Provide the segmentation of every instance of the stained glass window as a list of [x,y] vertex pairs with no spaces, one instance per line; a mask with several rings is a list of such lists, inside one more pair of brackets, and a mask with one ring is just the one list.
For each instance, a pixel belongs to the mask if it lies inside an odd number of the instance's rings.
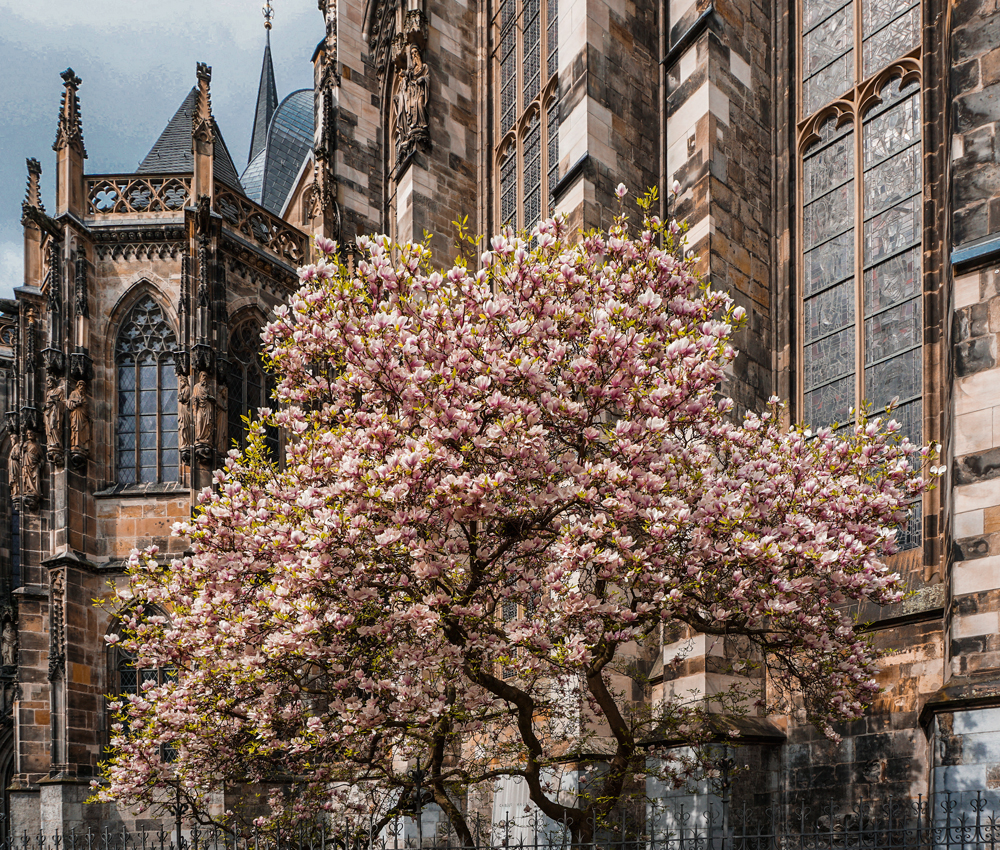
[[499,224],[530,230],[544,214],[552,212],[552,192],[558,182],[559,152],[558,134],[559,128],[558,90],[553,80],[558,70],[558,0],[499,0],[495,15],[494,61],[499,98],[497,107],[496,170],[498,185],[497,211]]
[[[802,420],[815,427],[852,420],[852,410],[864,402],[877,412],[891,404],[904,434],[916,443],[922,441],[922,337],[921,264],[922,162],[919,82],[909,81],[920,44],[920,7],[910,0],[803,0],[801,40],[801,96],[804,137],[801,164],[801,348]],[[914,504],[914,519],[899,539],[903,548],[920,545],[920,504]],[[888,83],[874,91],[871,78],[891,67],[900,62]],[[835,107],[809,118],[835,100]]]
[[[256,419],[259,409],[269,405],[272,384],[261,357],[260,323],[251,320],[242,322],[231,332],[229,342],[229,362],[227,376],[227,407],[229,447],[246,448],[246,425],[242,418]],[[273,457],[277,457],[278,438],[276,429],[269,426],[266,431],[266,440]]]
[[175,335],[159,305],[148,295],[142,297],[132,309],[119,332],[116,344],[116,360],[118,403],[116,433],[117,483],[122,484],[138,484],[177,480],[178,472],[177,376],[174,367]]

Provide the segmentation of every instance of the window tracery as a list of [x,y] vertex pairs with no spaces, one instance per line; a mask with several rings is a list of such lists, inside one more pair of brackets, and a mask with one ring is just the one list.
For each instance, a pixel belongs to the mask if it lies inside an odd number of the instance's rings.
[[178,476],[178,431],[177,378],[174,365],[175,334],[159,304],[150,295],[144,295],[134,305],[118,333],[115,350],[118,408],[116,435],[117,482],[124,485],[176,481]]
[[[920,8],[910,0],[803,0],[799,142],[801,187],[800,324],[800,419],[814,426],[849,423],[852,409],[865,402],[876,412],[892,403],[904,434],[916,443],[922,440],[923,408],[921,270],[921,159]],[[920,544],[920,503],[900,542],[903,549]]]
[[[260,323],[250,319],[239,324],[231,331],[229,341],[229,353],[230,361],[227,376],[228,400],[228,429],[227,448],[234,445],[243,450],[246,446],[246,426],[242,417],[256,418],[259,408],[267,406],[270,397],[271,383],[261,356]],[[266,440],[273,457],[277,456],[278,439],[276,430],[270,426],[266,432]]]
[[499,0],[494,17],[495,35],[493,55],[498,93],[494,161],[497,184],[497,213],[499,225],[530,229],[539,219],[553,212],[553,191],[558,181],[559,147],[559,105],[557,79],[558,61],[558,0]]

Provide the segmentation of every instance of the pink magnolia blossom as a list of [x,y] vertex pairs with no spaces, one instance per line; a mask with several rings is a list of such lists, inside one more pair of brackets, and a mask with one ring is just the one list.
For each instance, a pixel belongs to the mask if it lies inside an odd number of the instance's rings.
[[[635,238],[623,217],[606,233],[570,240],[560,218],[537,227],[534,245],[509,231],[493,238],[479,268],[432,269],[428,248],[366,237],[353,272],[332,256],[300,271],[301,288],[263,333],[278,383],[268,422],[283,429],[288,447],[280,467],[268,460],[259,423],[246,453],[233,453],[192,521],[174,531],[190,538],[193,554],[166,565],[146,553],[132,559],[121,601],[130,613],[125,644],[143,666],[176,669],[177,677],[125,699],[99,798],[149,806],[172,801],[174,782],[201,809],[221,782],[274,783],[268,822],[308,821],[326,812],[388,818],[412,789],[408,768],[420,757],[426,787],[466,841],[457,792],[507,774],[523,777],[534,805],[584,836],[592,818],[606,815],[636,773],[682,783],[699,769],[694,756],[667,757],[649,741],[707,741],[706,702],[689,694],[638,705],[623,697],[620,686],[636,646],[657,640],[663,626],[738,640],[743,648],[733,693],[712,698],[730,707],[775,696],[760,686],[765,666],[825,732],[863,712],[877,694],[878,653],[857,630],[848,603],[894,603],[901,597],[899,578],[885,564],[910,501],[925,489],[921,451],[880,418],[837,432],[786,427],[779,402],[735,422],[732,401],[719,395],[744,311],[697,277],[670,225],[648,218]],[[547,770],[568,761],[603,764],[590,795],[571,803],[547,786]],[[141,616],[155,606],[170,618]]]

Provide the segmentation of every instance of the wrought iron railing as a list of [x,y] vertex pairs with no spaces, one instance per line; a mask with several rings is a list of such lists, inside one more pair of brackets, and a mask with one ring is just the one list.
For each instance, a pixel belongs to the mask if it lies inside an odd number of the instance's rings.
[[130,831],[122,825],[85,829],[71,829],[50,835],[21,833],[0,841],[0,850],[179,850],[200,850],[406,850],[420,847],[441,850],[751,850],[1000,850],[1000,800],[979,791],[959,795],[946,793],[931,801],[925,798],[866,801],[845,809],[833,805],[755,808],[723,805],[717,798],[695,799],[690,805],[650,805],[642,818],[624,817],[618,822],[595,824],[591,836],[575,840],[566,827],[541,816],[527,816],[497,823],[478,816],[471,824],[472,844],[458,842],[454,832],[428,819],[429,808],[420,817],[408,816],[348,832],[328,825],[276,834],[257,830],[237,831],[166,824],[156,830]]

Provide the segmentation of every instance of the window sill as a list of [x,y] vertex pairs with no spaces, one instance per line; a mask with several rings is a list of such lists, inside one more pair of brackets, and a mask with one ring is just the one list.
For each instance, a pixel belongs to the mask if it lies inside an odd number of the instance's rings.
[[116,484],[95,492],[93,497],[137,497],[153,495],[184,493],[189,493],[191,489],[178,482],[160,482],[158,483],[136,484]]

